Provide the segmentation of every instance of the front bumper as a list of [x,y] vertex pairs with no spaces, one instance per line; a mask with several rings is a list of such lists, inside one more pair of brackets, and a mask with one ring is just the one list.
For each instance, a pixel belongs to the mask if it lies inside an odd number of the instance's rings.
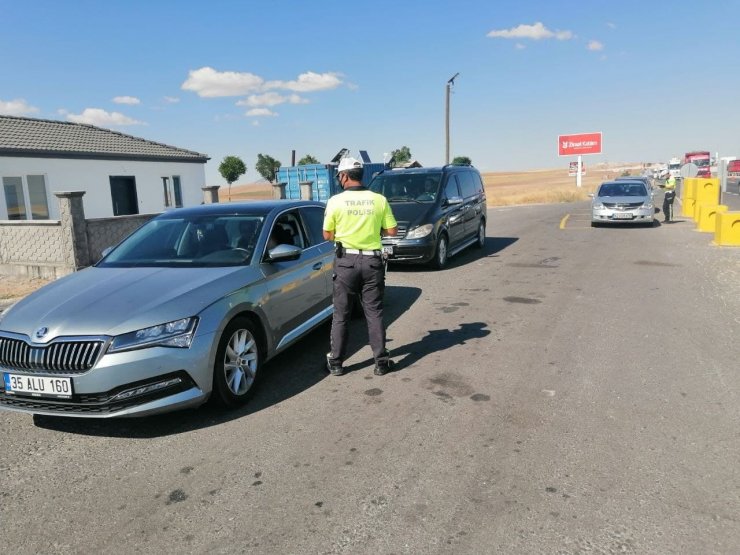
[[616,210],[612,208],[592,209],[592,223],[611,223],[618,224],[641,223],[650,223],[654,221],[655,217],[655,211],[653,207],[647,208],[641,207],[636,209]]
[[205,334],[200,336],[196,334],[190,347],[186,349],[155,347],[103,355],[91,369],[79,374],[54,372],[37,369],[2,367],[0,373],[30,376],[49,376],[70,378],[72,385],[72,396],[67,398],[35,396],[7,392],[5,388],[4,380],[0,380],[0,409],[36,414],[68,416],[86,418],[108,418],[142,416],[201,405],[207,400],[212,388],[212,375],[211,352],[214,334]]
[[433,259],[435,252],[436,244],[433,240],[431,235],[420,239],[390,238],[383,238],[382,243],[383,247],[393,246],[393,252],[388,258],[389,262],[398,263],[426,263]]

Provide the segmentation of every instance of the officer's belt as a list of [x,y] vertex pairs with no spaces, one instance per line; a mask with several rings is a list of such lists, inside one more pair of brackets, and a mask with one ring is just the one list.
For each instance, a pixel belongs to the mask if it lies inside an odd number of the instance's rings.
[[366,250],[346,248],[345,247],[344,252],[348,254],[358,254],[366,256],[370,256],[379,257],[381,256],[381,250]]

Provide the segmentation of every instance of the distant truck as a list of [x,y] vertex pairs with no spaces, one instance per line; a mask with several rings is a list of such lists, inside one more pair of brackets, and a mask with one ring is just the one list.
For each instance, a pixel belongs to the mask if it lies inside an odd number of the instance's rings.
[[677,157],[672,157],[669,161],[667,168],[669,177],[679,178],[680,176],[681,163],[681,159]]
[[727,169],[726,191],[740,194],[740,160],[732,160],[728,162]]
[[695,151],[691,152],[687,152],[684,156],[683,164],[688,164],[690,163],[696,165],[698,169],[697,177],[711,177],[711,170],[710,165],[711,157],[709,151]]

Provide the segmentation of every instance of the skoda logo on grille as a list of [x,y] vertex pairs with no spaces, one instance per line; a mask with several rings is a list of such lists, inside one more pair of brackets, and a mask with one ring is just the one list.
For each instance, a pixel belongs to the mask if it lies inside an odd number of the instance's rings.
[[48,332],[49,331],[47,327],[40,327],[34,334],[36,339],[42,339]]

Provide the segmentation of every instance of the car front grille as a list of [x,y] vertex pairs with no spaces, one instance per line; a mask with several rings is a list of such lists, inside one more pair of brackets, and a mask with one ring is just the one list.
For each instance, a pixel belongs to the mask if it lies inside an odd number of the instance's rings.
[[627,210],[637,208],[642,206],[645,203],[641,201],[640,202],[626,203],[611,203],[605,202],[603,203],[606,208],[612,208],[618,210]]
[[13,369],[48,374],[81,374],[91,369],[99,359],[105,344],[104,339],[94,340],[60,340],[44,346],[34,346],[23,340],[14,338],[0,337],[0,366]]
[[397,222],[398,231],[397,232],[397,238],[404,238],[408,230],[408,222]]

